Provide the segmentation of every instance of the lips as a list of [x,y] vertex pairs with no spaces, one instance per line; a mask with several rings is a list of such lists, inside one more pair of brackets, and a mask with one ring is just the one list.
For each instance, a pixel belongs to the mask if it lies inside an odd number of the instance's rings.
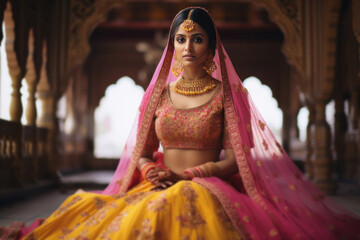
[[195,56],[188,54],[186,55],[184,55],[183,58],[187,59],[191,59],[195,58]]

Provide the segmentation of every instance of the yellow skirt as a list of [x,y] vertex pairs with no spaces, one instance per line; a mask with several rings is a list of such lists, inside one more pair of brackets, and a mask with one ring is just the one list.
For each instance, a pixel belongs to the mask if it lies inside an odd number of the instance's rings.
[[154,191],[151,183],[144,181],[123,195],[103,195],[86,192],[78,192],[69,197],[44,223],[23,239],[74,239],[78,240],[107,239],[148,239],[161,239],[168,240],[179,239],[184,240],[197,239],[241,239],[220,203],[214,195],[198,183],[190,181],[180,181],[168,189]]

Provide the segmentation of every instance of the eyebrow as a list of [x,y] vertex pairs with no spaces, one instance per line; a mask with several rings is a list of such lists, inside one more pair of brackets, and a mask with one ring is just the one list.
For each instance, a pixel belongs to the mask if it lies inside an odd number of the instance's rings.
[[[206,37],[204,34],[200,33],[196,33],[196,34],[191,35],[191,37],[197,36],[201,36]],[[174,36],[186,36],[182,34],[181,34],[177,34]]]

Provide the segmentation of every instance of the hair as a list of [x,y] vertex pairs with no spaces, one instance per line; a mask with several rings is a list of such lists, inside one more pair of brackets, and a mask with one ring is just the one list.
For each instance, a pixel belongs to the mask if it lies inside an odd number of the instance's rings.
[[200,8],[188,8],[183,10],[174,18],[170,31],[170,41],[172,44],[174,43],[175,35],[178,30],[179,26],[188,18],[188,14],[192,9],[193,11],[190,16],[191,21],[192,20],[204,29],[204,30],[207,34],[209,41],[209,48],[214,51],[215,51],[216,45],[216,34],[214,25],[212,20],[208,13],[204,10]]

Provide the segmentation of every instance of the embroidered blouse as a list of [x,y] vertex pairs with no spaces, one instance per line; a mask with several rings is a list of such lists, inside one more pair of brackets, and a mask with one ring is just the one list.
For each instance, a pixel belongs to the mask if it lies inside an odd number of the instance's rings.
[[159,145],[159,139],[164,149],[165,148],[188,149],[221,149],[232,148],[230,138],[227,127],[224,120],[224,112],[222,98],[222,88],[217,89],[217,91],[209,101],[200,106],[184,109],[177,109],[170,100],[169,85],[166,86],[160,98],[150,129],[145,145],[145,149],[157,149]]

